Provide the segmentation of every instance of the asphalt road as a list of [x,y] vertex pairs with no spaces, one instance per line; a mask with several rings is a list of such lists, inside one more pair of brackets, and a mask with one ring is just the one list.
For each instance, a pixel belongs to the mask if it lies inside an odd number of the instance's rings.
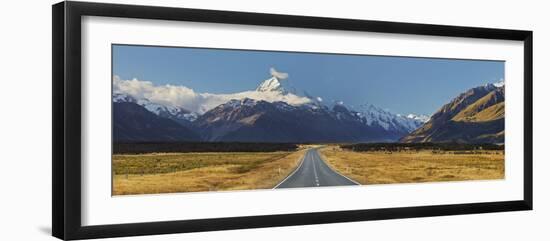
[[305,154],[298,168],[274,188],[286,188],[309,187],[336,186],[355,185],[359,185],[358,183],[338,173],[330,168],[320,156],[317,149],[313,148],[308,150]]

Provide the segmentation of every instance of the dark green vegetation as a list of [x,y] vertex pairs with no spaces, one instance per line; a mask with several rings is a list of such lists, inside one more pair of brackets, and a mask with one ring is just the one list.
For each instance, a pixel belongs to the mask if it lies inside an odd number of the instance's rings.
[[455,143],[433,143],[427,142],[425,143],[370,143],[348,144],[340,145],[341,148],[353,151],[363,152],[372,151],[396,151],[411,150],[415,151],[426,150],[454,151],[486,150],[504,150],[504,145],[498,145],[489,143],[477,144]]
[[299,147],[295,144],[287,143],[259,143],[217,142],[115,142],[113,145],[113,154],[131,154],[154,153],[152,152],[161,153],[176,153],[199,152],[264,152],[287,151],[295,151]]

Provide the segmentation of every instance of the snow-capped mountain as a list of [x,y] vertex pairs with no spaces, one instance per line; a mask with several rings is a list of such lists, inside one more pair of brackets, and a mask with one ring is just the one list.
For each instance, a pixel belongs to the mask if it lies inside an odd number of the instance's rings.
[[418,128],[430,118],[420,115],[404,115],[396,114],[370,104],[361,105],[356,109],[345,106],[343,102],[337,102],[331,107],[324,105],[321,97],[315,97],[304,91],[304,96],[296,94],[295,90],[286,86],[288,75],[271,68],[271,77],[261,82],[254,90],[225,94],[198,93],[184,86],[155,86],[150,82],[135,80],[122,80],[115,78],[113,82],[114,88],[113,103],[135,103],[159,117],[170,119],[200,134],[202,139],[208,141],[263,141],[294,142],[348,142],[394,141]]
[[151,102],[149,99],[143,98],[138,99],[134,97],[127,94],[119,93],[113,93],[113,102],[118,103],[128,102],[137,104],[143,107],[149,111],[161,117],[172,119],[178,122],[191,122],[197,119],[198,114],[189,111],[181,107],[173,106],[169,106]]
[[[181,124],[174,120],[158,116],[137,103],[129,101],[115,102],[112,104],[113,112],[113,138],[115,141],[146,142],[161,142],[184,141],[200,141],[201,137],[192,129]],[[120,96],[120,100],[130,100],[132,99]]]
[[378,125],[387,130],[399,131],[408,133],[415,130],[425,122],[427,117],[423,116],[418,116],[411,114],[404,116],[400,114],[395,114],[381,108],[375,106],[371,104],[364,104],[359,106],[357,113],[357,115],[365,121],[367,125]]
[[288,92],[283,86],[281,83],[281,81],[276,77],[274,76],[270,78],[261,83],[256,89],[257,92],[278,92],[282,94],[287,94]]
[[191,89],[184,86],[176,86],[172,85],[156,86],[151,82],[134,79],[130,80],[122,80],[116,76],[113,77],[113,88],[115,93],[121,93],[129,95],[137,99],[146,99],[153,103],[165,106],[175,106],[183,108],[193,113],[202,114],[222,104],[234,99],[240,100],[246,98],[257,100],[263,100],[269,102],[273,102],[282,101],[295,106],[306,104],[312,102],[310,98],[298,95],[284,88],[281,81],[288,76],[286,73],[277,72],[272,68],[272,77],[262,82],[257,89],[233,93],[199,93]]
[[505,84],[504,80],[501,80],[499,81],[491,84],[494,86],[497,87],[503,87]]
[[[356,113],[355,115],[362,120],[365,124],[370,126],[377,125],[389,131],[395,131],[408,133],[415,130],[424,123],[428,121],[429,117],[422,115],[408,114],[410,115],[405,116],[398,114],[392,113],[383,109],[370,104],[360,105],[359,110],[350,110]],[[277,77],[273,76],[273,77],[261,83],[256,90],[263,92],[269,92],[290,94],[283,86]],[[308,106],[315,109],[323,105],[321,104],[322,98],[320,97],[313,98],[309,95],[306,95],[309,102],[300,105]],[[348,109],[351,109],[346,106],[341,101],[337,101],[333,106],[344,106]]]
[[201,132],[203,139],[209,141],[269,142],[357,142],[390,141],[396,140],[405,133],[385,130],[378,126],[370,126],[365,124],[354,113],[343,106],[336,106],[331,109],[325,106],[315,105],[307,105],[295,106],[282,102],[270,102],[246,98],[241,100],[232,100],[213,109],[198,118],[194,123]]

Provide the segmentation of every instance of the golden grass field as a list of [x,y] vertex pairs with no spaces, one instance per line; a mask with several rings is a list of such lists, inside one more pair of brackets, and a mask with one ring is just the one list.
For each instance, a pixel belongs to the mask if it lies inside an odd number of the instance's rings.
[[295,152],[269,152],[255,153],[251,152],[241,153],[163,153],[128,155],[113,155],[113,195],[142,194],[211,191],[257,189],[271,188],[281,181],[292,171],[296,168],[306,149],[302,148]]
[[421,151],[383,152],[384,151],[358,152],[344,150],[336,146],[328,146],[321,149],[320,152],[324,160],[333,168],[342,174],[362,184],[418,183],[425,182],[501,179],[504,178],[504,151],[449,151],[445,152]]

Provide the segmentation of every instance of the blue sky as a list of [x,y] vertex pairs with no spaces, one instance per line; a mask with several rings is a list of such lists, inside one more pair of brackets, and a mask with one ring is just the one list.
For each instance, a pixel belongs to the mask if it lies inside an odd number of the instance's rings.
[[373,104],[396,113],[431,114],[460,93],[470,88],[488,83],[497,82],[504,78],[504,61],[463,60],[378,56],[282,52],[264,51],[232,50],[188,48],[113,45],[113,75],[117,75],[122,79],[135,79],[151,81],[156,85],[183,85],[198,92],[221,93],[231,93],[254,89],[264,80],[270,77],[269,70],[272,66],[279,71],[289,73],[286,85],[291,85],[300,93],[307,91],[310,95],[322,97],[325,104],[329,105],[334,101],[342,101],[349,106],[355,106],[366,103]]

